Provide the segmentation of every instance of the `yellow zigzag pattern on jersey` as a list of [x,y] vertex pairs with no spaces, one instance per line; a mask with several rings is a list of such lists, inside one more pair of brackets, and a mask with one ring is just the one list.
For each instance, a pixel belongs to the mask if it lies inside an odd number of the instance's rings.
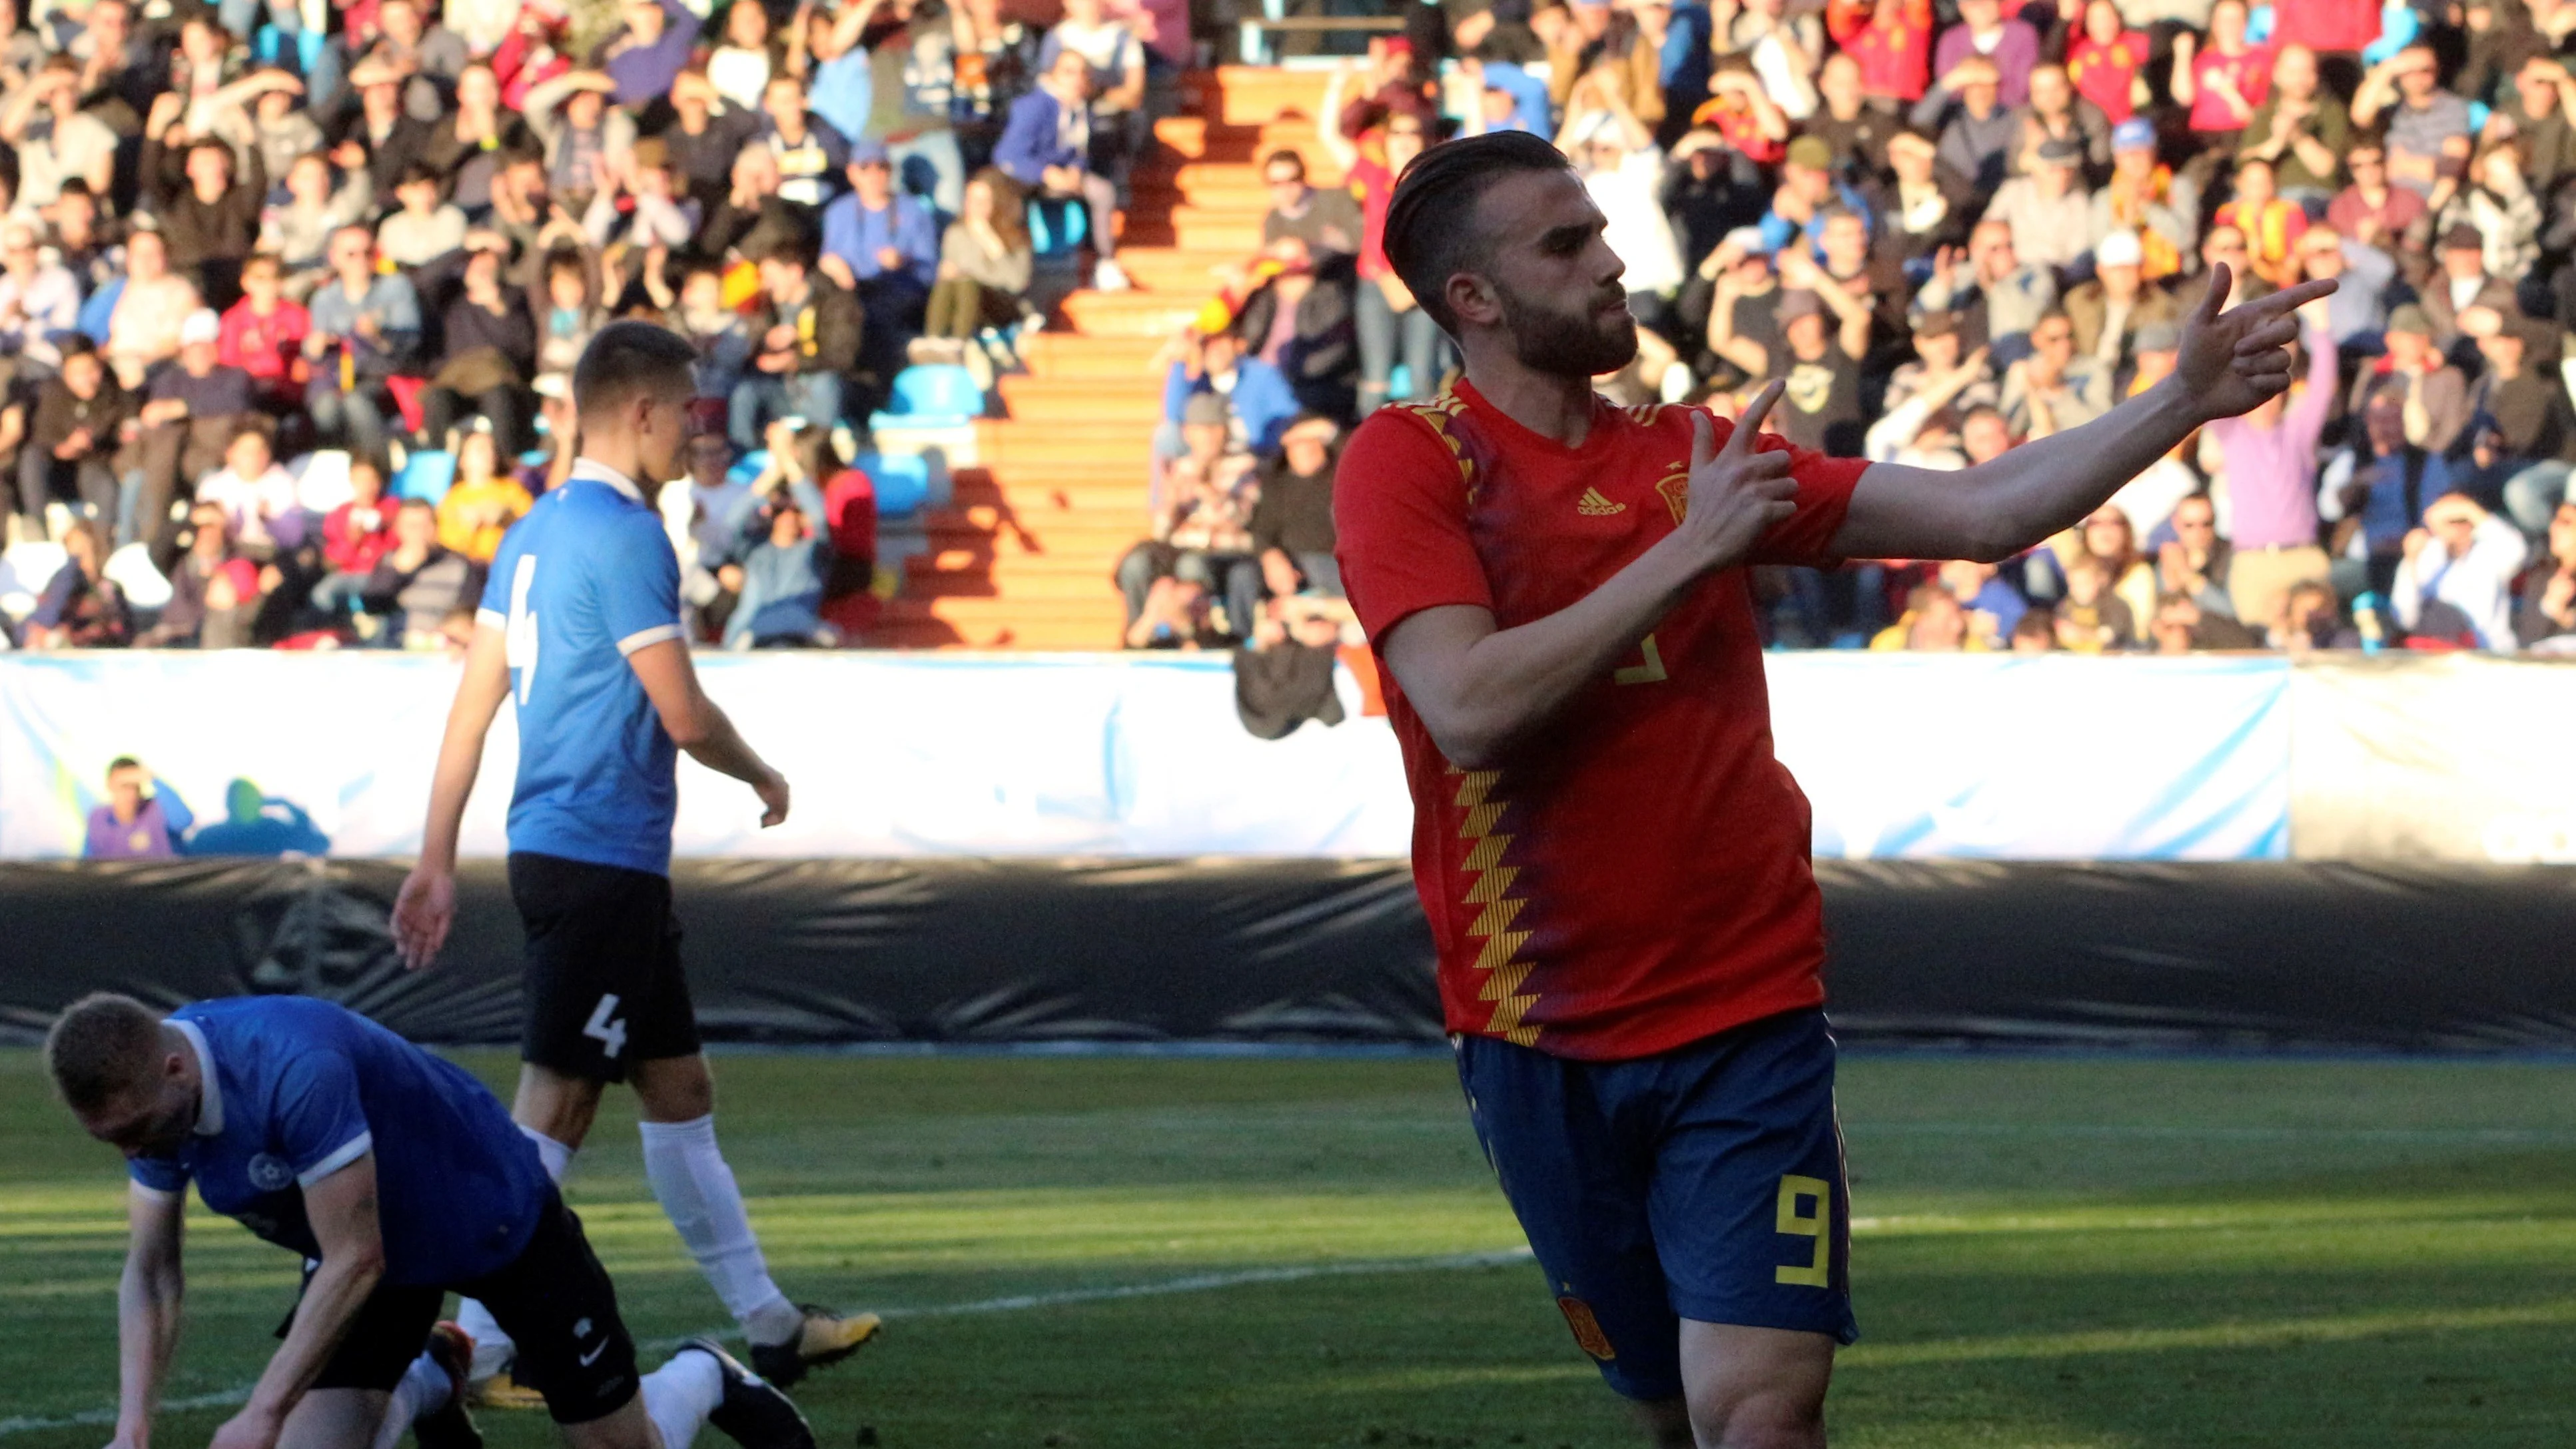
[[1450,430],[1448,420],[1465,410],[1464,400],[1448,389],[1432,398],[1418,403],[1404,403],[1399,406],[1423,419],[1455,459],[1467,492],[1469,505],[1473,505],[1478,487],[1473,462],[1467,458],[1460,443]]
[[1535,964],[1517,958],[1532,932],[1511,927],[1528,902],[1526,898],[1509,894],[1520,870],[1500,863],[1514,836],[1495,832],[1508,802],[1488,798],[1500,772],[1491,770],[1467,772],[1452,766],[1448,772],[1459,780],[1455,802],[1462,811],[1460,839],[1475,842],[1460,869],[1474,878],[1462,901],[1483,908],[1466,933],[1485,942],[1472,967],[1488,976],[1478,998],[1495,1004],[1486,1032],[1524,1046],[1534,1045],[1540,1036],[1539,1027],[1522,1024],[1525,1013],[1540,1000],[1536,994],[1519,992]]

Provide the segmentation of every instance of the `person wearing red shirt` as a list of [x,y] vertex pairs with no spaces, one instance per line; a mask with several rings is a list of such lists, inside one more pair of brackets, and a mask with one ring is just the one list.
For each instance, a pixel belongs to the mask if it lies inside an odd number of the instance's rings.
[[2089,0],[2083,14],[2083,29],[2069,42],[2065,66],[2079,94],[2093,102],[2115,126],[2135,113],[2136,84],[2149,59],[2152,44],[2147,33],[2128,28],[2115,0]]
[[2207,304],[2189,319],[2174,375],[2100,418],[1956,473],[1824,458],[1761,431],[1781,388],[1772,383],[1734,424],[1684,405],[1612,406],[1590,384],[1633,360],[1637,335],[1603,217],[1561,153],[1526,133],[1494,133],[1429,148],[1397,184],[1385,232],[1391,264],[1462,351],[1465,378],[1433,400],[1381,409],[1358,429],[1336,473],[1338,556],[1350,602],[1372,640],[1415,807],[1414,865],[1471,1117],[1576,1340],[1666,1445],[1817,1446],[1835,1346],[1855,1336],[1847,1282],[1849,1207],[1832,1107],[1833,1045],[1824,1021],[1822,902],[1808,860],[1810,808],[1774,752],[1748,565],[1846,558],[2004,559],[2074,523],[2204,423],[2245,412],[2288,388],[2296,306],[2333,288],[2311,282],[2222,314]]
[[218,361],[247,372],[263,399],[290,410],[299,408],[309,370],[301,346],[311,327],[307,308],[283,297],[281,264],[273,254],[254,254],[243,266],[240,277],[244,295],[222,314],[218,335]]
[[1827,22],[1833,40],[1861,66],[1864,93],[1874,100],[1903,102],[1908,107],[1921,100],[1928,85],[1934,23],[1931,0],[1875,0],[1872,4],[1828,7]]

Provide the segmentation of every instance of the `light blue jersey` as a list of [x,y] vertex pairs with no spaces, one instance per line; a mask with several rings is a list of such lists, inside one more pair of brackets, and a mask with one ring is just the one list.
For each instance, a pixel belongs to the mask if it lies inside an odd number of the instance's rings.
[[468,1073],[334,1003],[280,995],[192,1003],[168,1017],[196,1052],[204,1083],[200,1116],[193,1133],[174,1154],[131,1158],[129,1175],[145,1188],[176,1195],[193,1179],[209,1209],[242,1222],[255,1235],[312,1259],[320,1254],[306,1214],[303,1190],[373,1153],[388,1285],[449,1286],[491,1274],[518,1259],[552,1191],[534,1146],[512,1122],[500,1101]]
[[504,629],[519,736],[518,769],[507,826],[509,849],[667,875],[676,805],[676,749],[626,657],[639,649],[682,636],[676,556],[657,513],[632,481],[593,461],[580,459],[564,485],[544,495],[506,534],[493,562],[479,617]]

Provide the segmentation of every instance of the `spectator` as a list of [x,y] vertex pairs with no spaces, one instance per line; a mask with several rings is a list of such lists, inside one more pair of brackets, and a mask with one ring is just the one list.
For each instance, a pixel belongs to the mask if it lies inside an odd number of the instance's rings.
[[2303,208],[2275,193],[2273,165],[2258,156],[2249,156],[2237,163],[2234,198],[2219,208],[2212,229],[2231,228],[2244,238],[2248,263],[2256,275],[2275,288],[2295,284],[2300,266],[2295,247],[2309,225]]
[[1937,158],[1982,194],[1991,194],[2001,183],[2020,121],[2006,105],[1995,62],[1981,55],[1971,55],[1944,71],[1942,81],[1909,112],[1912,126],[1938,133]]
[[[1597,110],[1571,123],[1564,141],[1591,198],[1608,223],[1604,238],[1626,265],[1621,280],[1640,325],[1653,330],[1668,326],[1673,302],[1685,277],[1680,251],[1660,198],[1665,163],[1646,126],[1623,107]],[[1791,147],[1796,152],[1809,137]]]
[[2143,277],[2154,282],[2177,274],[2198,243],[2199,191],[2188,177],[2177,177],[2158,161],[2158,140],[2153,122],[2137,116],[2114,127],[2112,143],[2113,161],[2111,178],[2093,195],[2091,233],[2097,244],[2117,229],[2134,232],[2140,241]]
[[2433,346],[2444,353],[2465,352],[2464,339],[2494,331],[2507,319],[2519,319],[2521,311],[2514,284],[2510,279],[2489,274],[2485,266],[2487,240],[2476,226],[2458,222],[2443,230],[2436,251],[2440,272],[2426,279],[2420,290],[2423,317],[2430,326]]
[[1310,254],[1319,257],[1330,254],[1355,255],[1360,251],[1364,225],[1358,207],[1348,189],[1319,189],[1309,185],[1304,158],[1294,148],[1272,150],[1262,163],[1269,204],[1262,223],[1262,238],[1265,249],[1285,236],[1295,236],[1305,243]]
[[2053,141],[2074,147],[2076,165],[2085,179],[2107,174],[2112,161],[2111,144],[2112,123],[2096,104],[2076,92],[2065,66],[2052,62],[2036,66],[2031,73],[2029,101],[2014,113],[2020,129],[2007,155],[2007,175],[2027,176],[2040,162],[2039,149]]
[[1876,176],[1890,140],[1901,128],[1901,119],[1892,109],[1870,105],[1861,64],[1846,52],[1835,52],[1824,59],[1818,74],[1818,92],[1822,107],[1803,121],[1803,133],[1826,141],[1832,153],[1832,171],[1836,176],[1859,179]]
[[689,340],[700,356],[695,371],[697,397],[704,402],[727,403],[750,361],[753,344],[742,310],[724,305],[724,269],[719,261],[701,256],[685,263],[677,306],[669,320],[673,329]]
[[2076,91],[2115,126],[2130,119],[2147,93],[2145,74],[2152,50],[2148,34],[2129,28],[2117,0],[2085,0],[2079,31],[2067,43],[2065,68]]
[[1940,586],[1964,610],[1969,647],[1985,649],[2001,648],[2029,611],[2028,602],[2002,579],[1998,565],[1970,560],[1942,561],[1937,572]]
[[2447,364],[2433,344],[2435,327],[2424,308],[2409,304],[2394,309],[2384,333],[2386,353],[2359,371],[2350,400],[2351,412],[2364,413],[2373,398],[2385,392],[2401,402],[2404,433],[2410,443],[2437,453],[2449,451],[2471,419],[2467,383],[2460,370]]
[[[2170,512],[2170,536],[2157,547],[2157,579],[2160,592],[2184,594],[2205,615],[2236,619],[2234,599],[2228,590],[2234,561],[2233,544],[2219,534],[2215,502],[2205,493],[2194,493],[2179,500]],[[2212,647],[2255,647],[2251,644]]]
[[823,210],[821,272],[839,286],[856,294],[864,316],[861,368],[889,380],[902,365],[905,342],[921,333],[929,295],[938,274],[942,239],[936,222],[920,200],[896,190],[889,156],[882,143],[862,141],[853,146],[847,172],[853,188]]
[[1864,91],[1871,103],[1900,112],[1923,98],[1929,79],[1934,10],[1930,0],[1872,0],[1867,6],[1827,7],[1827,23],[1836,40],[1860,67]]
[[[1824,30],[1816,14],[1790,14],[1784,0],[1745,0],[1729,28],[1727,49],[1746,56],[1768,96],[1792,121],[1803,121],[1814,111],[1818,99],[1813,81],[1816,67],[1823,54]],[[1607,4],[1576,10],[1578,16],[1611,14]]]
[[2282,618],[2271,630],[2270,643],[2296,657],[2323,650],[2355,650],[2363,647],[2359,633],[2345,621],[2333,588],[2323,582],[2309,581],[2293,586],[2287,598]]
[[2405,532],[2391,600],[2399,621],[2411,631],[2436,628],[2430,617],[2433,603],[2446,604],[2467,622],[2469,646],[2495,652],[2511,652],[2517,644],[2513,628],[2514,582],[2528,555],[2528,544],[2518,529],[2465,494],[2456,492],[2442,494],[2424,512],[2422,525]]
[[[2419,527],[2426,503],[2454,491],[2451,472],[2442,455],[2410,440],[2406,430],[2407,406],[2400,391],[2385,389],[2371,395],[2361,409],[2364,431],[2340,477],[2329,476],[2320,494],[2320,505],[2330,499],[2335,505],[2328,520],[2336,525],[2331,542],[2337,557],[2351,557],[2361,565],[2362,578],[2339,593],[2358,593],[2363,586],[2386,597],[2393,587],[2408,536]],[[2264,617],[2240,603],[2239,616]]]
[[2144,250],[2136,232],[2121,230],[2103,237],[2094,250],[2095,276],[2066,293],[2063,306],[2072,327],[2075,352],[2113,376],[2125,375],[2134,365],[2134,341],[2141,329],[2160,324],[2179,326],[2182,318],[2170,294],[2162,287],[2144,280]]
[[399,273],[378,275],[373,235],[363,226],[350,225],[332,235],[329,256],[335,280],[315,290],[308,305],[310,330],[302,346],[312,375],[305,402],[323,442],[372,457],[382,457],[387,438],[386,416],[393,406],[386,380],[415,369],[423,320],[412,283]]
[[607,77],[620,107],[639,108],[648,102],[668,96],[698,37],[701,18],[674,0],[629,0],[622,6],[623,28],[600,46],[589,59],[591,67]]
[[170,271],[166,244],[160,235],[149,230],[133,232],[126,244],[126,280],[111,313],[104,353],[125,389],[140,389],[150,369],[175,357],[183,324],[202,305],[195,285]]
[[2050,139],[2036,147],[2029,174],[2013,177],[2002,184],[1984,215],[1988,221],[2001,221],[2010,228],[2014,253],[2018,258],[2040,266],[2068,268],[2091,251],[2091,199],[2081,180],[2083,148],[2072,139]]
[[168,573],[173,594],[153,625],[134,641],[144,647],[196,647],[210,649],[244,647],[251,643],[251,627],[272,575],[233,552],[223,510],[212,503],[200,503],[192,509],[181,555]]
[[81,300],[81,288],[71,272],[39,251],[39,229],[30,218],[14,215],[0,220],[0,355],[18,355],[50,368],[59,367],[58,339],[74,330]]
[[1357,374],[1353,293],[1356,276],[1354,259],[1336,256],[1320,267],[1313,263],[1300,240],[1290,235],[1273,244],[1271,252],[1280,269],[1247,298],[1233,325],[1253,353],[1283,376],[1301,408],[1347,417],[1355,407]]
[[216,358],[223,366],[240,369],[251,381],[260,406],[280,413],[299,409],[310,370],[301,348],[311,326],[307,308],[285,297],[284,268],[275,253],[255,253],[242,268],[243,296],[220,319]]
[[[1778,311],[1785,347],[1772,375],[1785,379],[1785,388],[1774,416],[1782,433],[1798,446],[1840,457],[1863,457],[1866,414],[1860,393],[1860,363],[1867,349],[1868,313],[1836,287],[1792,289],[1783,294]],[[1829,335],[1825,320],[1829,313],[1838,318],[1837,332]]]
[[295,478],[278,465],[264,420],[238,422],[223,451],[224,466],[197,482],[195,503],[221,509],[227,536],[235,550],[263,564],[303,545],[308,531]]
[[2244,417],[2213,423],[2207,431],[2224,452],[2232,507],[2233,556],[2226,582],[2235,618],[2260,625],[2278,616],[2282,600],[2293,584],[2327,577],[2328,558],[2317,546],[2316,449],[2336,396],[2337,354],[2313,311],[2303,314],[2302,346],[2308,357],[2305,384],[2295,395],[2270,398]]
[[482,567],[490,564],[508,528],[533,507],[533,497],[515,477],[502,470],[494,436],[486,429],[469,429],[457,436],[453,446],[457,469],[454,482],[436,506],[439,545]]
[[2039,33],[2021,18],[2006,18],[2001,0],[1957,0],[1959,23],[1942,34],[1933,54],[1933,72],[1942,77],[1941,88],[1956,94],[1960,88],[1956,78],[1958,65],[1973,56],[1988,61],[1994,67],[2001,103],[2007,108],[2023,106],[2029,98],[2029,77],[2043,56]]
[[255,413],[255,384],[247,371],[220,363],[221,322],[213,311],[199,310],[183,326],[177,365],[161,370],[148,386],[137,416],[142,429],[138,442],[143,484],[131,526],[119,527],[120,537],[154,536],[166,525],[182,479],[190,483],[220,467],[236,432]]
[[396,66],[370,59],[352,70],[348,79],[360,96],[359,113],[342,128],[331,157],[345,173],[363,173],[375,204],[388,203],[399,177],[430,148],[435,133],[429,122],[407,112],[404,99],[405,76]]
[[67,560],[46,586],[26,624],[22,644],[30,650],[111,648],[126,645],[133,631],[130,612],[120,586],[103,574],[111,546],[105,528],[92,518],[76,522],[63,539]]
[[736,447],[747,452],[759,445],[768,420],[789,416],[800,418],[807,426],[827,431],[842,421],[847,374],[858,364],[864,327],[862,308],[855,295],[815,270],[815,243],[799,237],[785,239],[758,262],[763,300],[752,329],[758,340],[751,371],[735,388],[730,399],[728,434]]
[[[1334,553],[1333,488],[1339,427],[1330,417],[1307,413],[1292,423],[1283,435],[1280,455],[1261,465],[1258,498],[1248,524],[1260,588],[1271,598],[1283,599],[1305,592],[1338,599],[1344,595]],[[1229,584],[1229,599],[1238,592]]]
[[2396,262],[2381,249],[2351,240],[2327,227],[2317,225],[2302,235],[2298,249],[2302,279],[2337,279],[2339,289],[2327,299],[2328,331],[2339,346],[2360,353],[2380,350],[2388,318],[2387,293],[2397,274]]
[[[2436,54],[2431,45],[2410,45],[2369,71],[2352,100],[2351,119],[2362,128],[2378,127],[2383,133],[2387,180],[2424,201],[2427,212],[2438,214],[2456,191],[2471,153],[2471,118],[2465,101],[2440,87]],[[2356,166],[2355,181],[2363,179]]]
[[1971,232],[1964,272],[1953,252],[1938,256],[1932,278],[1917,291],[1913,305],[1916,315],[1937,311],[1958,312],[1967,346],[1993,346],[1999,355],[2017,357],[2039,317],[2056,306],[2057,288],[2052,269],[2018,258],[2009,224],[1996,218],[1982,222]]
[[2353,181],[2327,206],[2327,224],[2347,239],[2396,255],[2421,254],[2429,237],[2432,214],[2420,192],[2391,182],[2388,172],[2388,153],[2385,144],[2365,134],[2357,138],[2344,154],[2345,167]]
[[[2516,318],[2503,321],[2494,332],[2475,339],[2485,368],[2469,399],[2473,415],[2498,438],[2501,471],[2510,477],[2543,464],[2549,465],[2531,484],[2518,489],[2508,482],[2495,495],[2519,525],[2525,517],[2544,525],[2550,511],[2546,504],[2563,492],[2569,462],[2576,459],[2576,414],[2556,366],[2557,339],[2554,330]],[[2542,495],[2537,504],[2516,499],[2536,492]],[[2540,528],[2526,527],[2526,533],[2539,534]]]
[[992,162],[1022,185],[1050,198],[1080,198],[1089,211],[1089,236],[1098,258],[1092,277],[1093,287],[1105,291],[1125,290],[1130,284],[1114,259],[1117,191],[1112,179],[1091,169],[1092,67],[1079,50],[1063,48],[1043,71],[1036,89],[1013,103],[1005,131],[995,146]]
[[2028,438],[2043,437],[2079,426],[2109,411],[2112,405],[2112,370],[2090,356],[2077,353],[2074,325],[2064,310],[2052,310],[2041,317],[2029,333],[2030,353],[2006,367],[1999,406],[2015,434]]
[[60,375],[41,383],[16,477],[16,509],[27,536],[44,537],[48,504],[76,505],[93,518],[114,523],[121,502],[116,456],[129,439],[134,419],[135,403],[84,338],[63,345]]
[[2513,83],[2516,105],[2506,115],[2532,191],[2542,196],[2556,195],[2562,182],[2576,175],[2576,81],[2571,79],[2564,61],[2545,53],[2535,53],[2522,63]]
[[1005,15],[1002,0],[964,0],[950,8],[952,72],[956,79],[951,113],[966,164],[977,167],[990,164],[1014,104],[1034,86],[1042,37],[1023,22]]
[[[769,10],[757,0],[734,0],[726,6],[722,27],[723,40],[711,52],[702,78],[715,94],[739,112],[758,113],[769,81],[785,64],[786,41],[775,33]],[[686,90],[688,79],[684,73],[677,85]]]
[[[670,96],[677,120],[659,136],[680,195],[697,203],[701,217],[710,214],[729,192],[735,160],[758,138],[761,122],[758,87],[752,88],[750,101],[732,100],[730,107],[719,112],[720,88],[706,72],[691,71],[681,74]],[[756,0],[737,0],[729,14],[766,16]]]
[[131,756],[119,756],[109,764],[106,779],[108,798],[89,813],[83,856],[87,859],[168,859],[181,853],[196,819],[176,791]]
[[1247,353],[1241,338],[1229,331],[1200,336],[1192,334],[1185,340],[1184,355],[1167,368],[1164,411],[1167,427],[1181,426],[1188,398],[1212,392],[1225,402],[1233,445],[1248,453],[1267,453],[1278,448],[1281,433],[1299,410],[1293,390],[1278,369]]
[[966,183],[963,213],[947,227],[927,308],[926,334],[938,338],[966,339],[987,328],[1007,327],[1020,320],[1029,309],[1024,297],[1032,276],[1033,254],[1018,187],[1007,175],[988,168]]
[[460,293],[443,314],[441,361],[421,397],[424,435],[443,441],[469,411],[487,419],[503,452],[514,455],[530,445],[530,387],[538,373],[536,329],[521,294],[502,283],[507,244],[489,233],[469,234]]
[[370,459],[354,459],[349,470],[349,498],[332,509],[322,520],[322,559],[327,572],[309,596],[314,607],[335,618],[357,604],[376,565],[396,545],[394,522],[397,504],[385,498],[385,478],[380,468]]
[[83,108],[84,93],[89,89],[82,62],[68,54],[55,54],[0,107],[0,138],[15,149],[18,159],[17,206],[30,210],[52,205],[70,180],[81,180],[92,195],[105,195],[112,189],[119,138],[114,130]]
[[820,615],[830,558],[828,541],[819,534],[803,508],[789,498],[775,498],[758,517],[763,534],[738,564],[725,565],[739,599],[725,626],[724,645],[729,649],[827,647],[837,643],[837,635],[827,629]]
[[2541,204],[2523,175],[2522,161],[2514,143],[2494,143],[2478,153],[2468,170],[2471,180],[2440,213],[2435,224],[2449,246],[2453,237],[2472,231],[2479,237],[2481,267],[2486,276],[2498,280],[2509,294],[2509,280],[2529,275],[2541,257],[2540,232],[2544,219]]
[[2244,0],[2217,0],[2209,7],[2206,45],[2190,30],[2175,36],[2171,91],[2175,104],[2188,108],[2188,125],[2206,155],[2219,158],[2232,156],[2257,107],[2267,98],[2272,56],[2247,38],[2248,10]]
[[[1163,586],[1175,578],[1210,595],[1233,583],[1236,564],[1252,565],[1249,522],[1258,502],[1254,458],[1232,436],[1232,420],[1223,397],[1209,391],[1189,395],[1178,420],[1183,452],[1171,462],[1166,484],[1171,503],[1156,512],[1151,536],[1122,557],[1114,575],[1128,605],[1129,647],[1140,647],[1134,630]],[[1258,601],[1258,568],[1241,579],[1243,589],[1229,601],[1229,623],[1248,633],[1252,605]]]
[[1803,135],[1790,143],[1780,171],[1781,181],[1772,198],[1771,208],[1759,221],[1764,251],[1775,253],[1794,244],[1813,245],[1826,211],[1838,205],[1867,219],[1869,205],[1859,191],[1836,178],[1831,147],[1820,138]]
[[2576,500],[2558,504],[2546,530],[2547,552],[2526,576],[2518,600],[2514,621],[2514,637],[2522,649],[2563,655],[2576,648]]
[[2280,196],[2313,214],[2322,211],[2338,191],[2342,172],[2341,155],[2352,135],[2349,114],[2341,100],[2321,88],[2316,53],[2304,46],[2290,43],[2277,52],[2271,69],[2271,93],[2256,106],[2245,127],[2238,158],[2262,160],[2273,167]]
[[1871,642],[1872,650],[1900,650],[1908,652],[1944,652],[1983,651],[1989,644],[1974,632],[1971,618],[1958,597],[1938,582],[1921,585],[1908,592],[1904,614]]
[[569,216],[584,215],[597,192],[613,189],[630,162],[637,132],[627,112],[609,107],[607,97],[619,88],[616,81],[595,71],[571,71],[529,89],[524,102],[524,120],[543,143],[547,187]]
[[599,298],[593,258],[586,249],[567,246],[546,253],[541,262],[542,292],[532,298],[538,385],[567,395],[573,367],[593,335],[609,320]]
[[374,197],[363,172],[353,170],[335,190],[332,162],[318,153],[299,157],[285,173],[287,200],[264,208],[258,250],[279,258],[287,295],[301,301],[330,277],[329,246],[332,236],[341,229],[359,223],[372,209]]
[[453,113],[424,143],[418,162],[442,181],[444,198],[469,214],[491,206],[493,189],[507,158],[537,150],[539,142],[522,115],[502,104],[502,87],[489,61],[475,61],[463,66],[457,75]]
[[2127,604],[2110,590],[2110,571],[2100,559],[2082,555],[2066,568],[2066,595],[2053,606],[2058,646],[2072,652],[2094,654],[2127,649],[2136,636],[2135,618]]
[[2156,653],[2177,654],[2215,650],[2238,651],[2260,647],[2261,641],[2255,633],[2228,615],[2209,612],[2196,594],[2177,590],[2159,594],[2151,634]]
[[[1920,131],[1899,129],[1886,143],[1889,176],[1863,187],[1870,214],[1879,219],[1880,230],[1873,240],[1875,253],[1904,265],[1929,267],[1940,251],[1965,245],[1970,227],[1979,217],[1978,199],[1968,180],[1939,162],[1936,142]],[[1889,299],[1902,303],[1910,284]]]
[[442,184],[439,172],[424,162],[416,162],[401,175],[394,190],[401,208],[384,219],[377,229],[378,251],[387,259],[402,268],[419,268],[462,247],[467,231],[466,215],[460,207],[441,201]]
[[187,278],[211,307],[226,308],[239,297],[238,271],[257,241],[268,182],[259,150],[250,147],[237,177],[236,152],[230,143],[174,124],[182,105],[178,93],[165,93],[156,101],[139,162],[143,191],[166,247],[172,272]]
[[438,543],[439,524],[434,507],[422,498],[404,499],[397,507],[394,520],[395,546],[379,556],[359,595],[364,614],[359,622],[361,636],[384,648],[434,650],[446,647],[442,624],[456,608],[471,601],[480,579],[471,561]]

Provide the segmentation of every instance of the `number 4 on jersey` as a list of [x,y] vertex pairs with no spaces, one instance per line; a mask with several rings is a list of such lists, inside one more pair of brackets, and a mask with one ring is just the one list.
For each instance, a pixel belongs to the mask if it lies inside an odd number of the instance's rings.
[[505,635],[505,659],[507,667],[516,674],[518,703],[524,706],[528,701],[539,656],[538,617],[529,604],[536,561],[534,554],[524,554],[518,558],[511,582],[510,605]]

